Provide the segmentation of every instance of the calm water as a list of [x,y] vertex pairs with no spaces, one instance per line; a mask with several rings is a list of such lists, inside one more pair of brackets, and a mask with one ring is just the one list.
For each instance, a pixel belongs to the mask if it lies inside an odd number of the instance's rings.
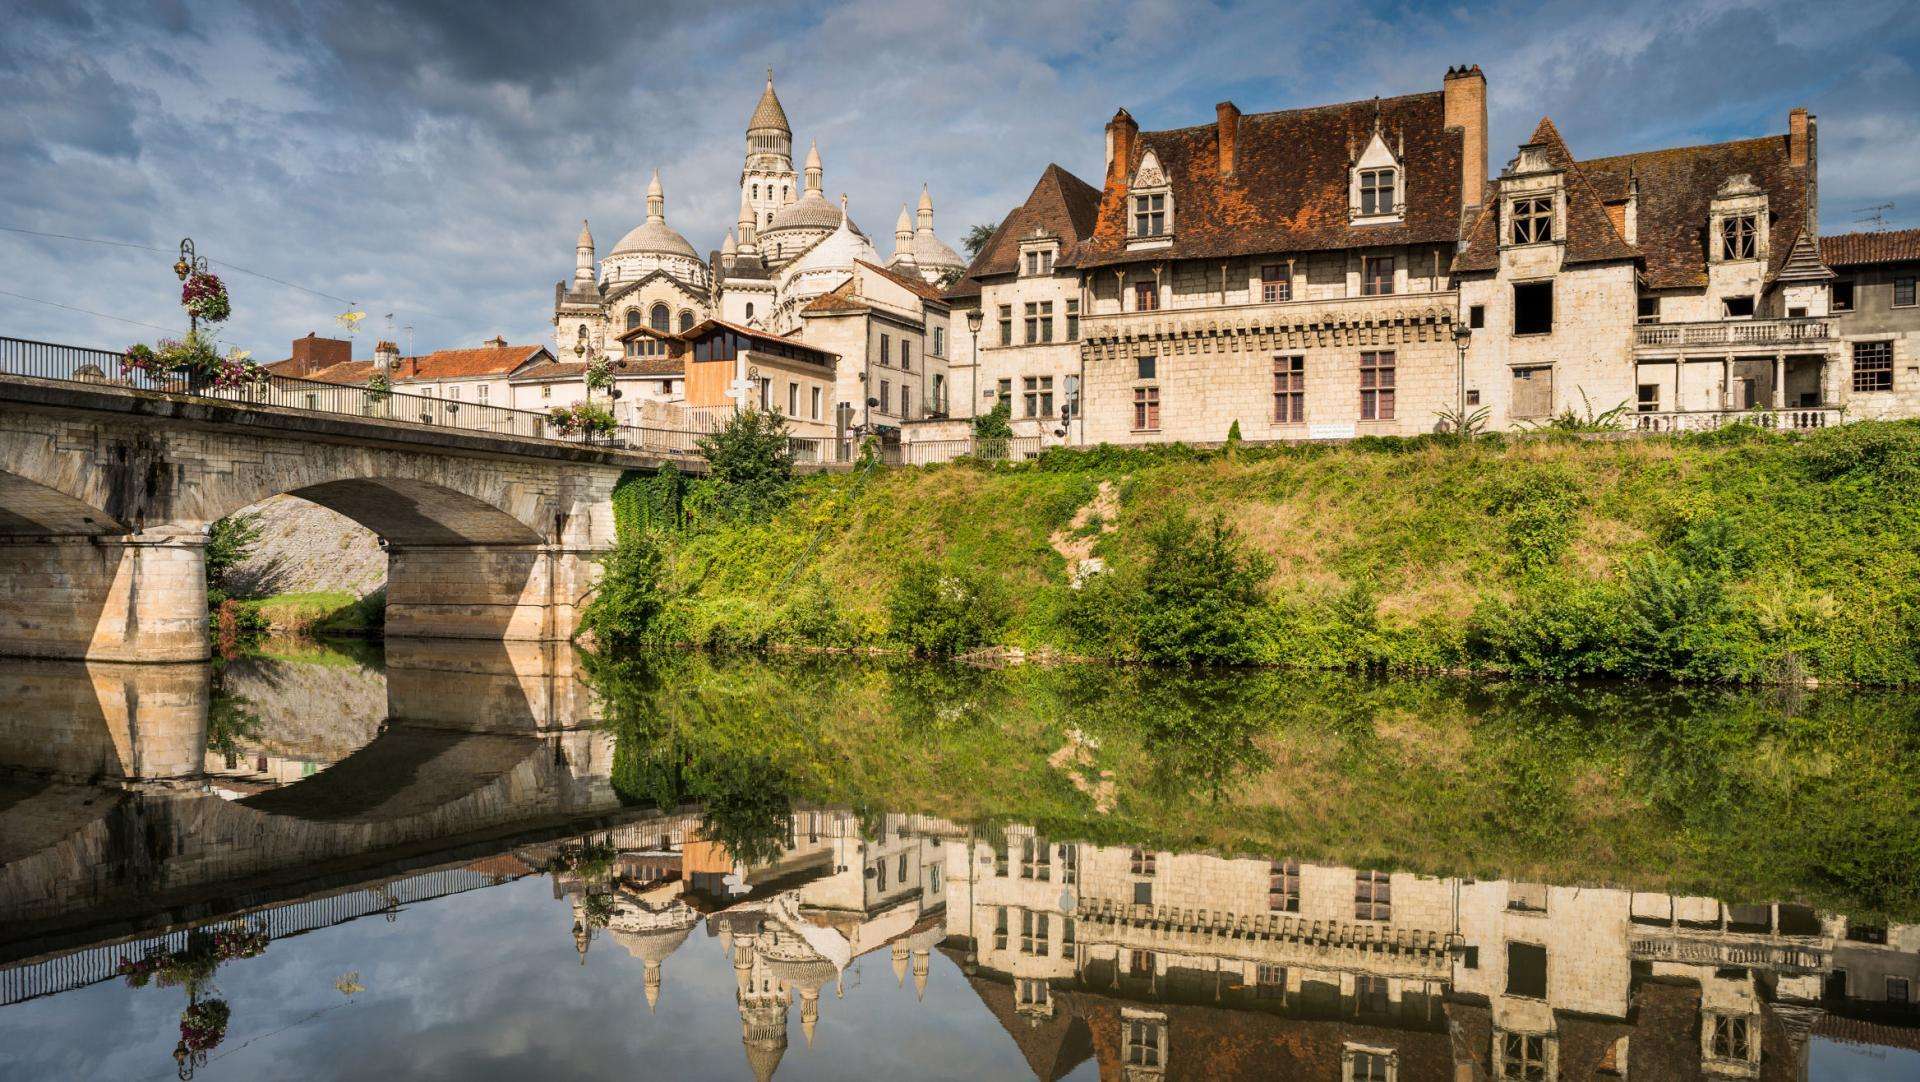
[[1029,668],[993,671],[867,662],[668,658],[592,671],[568,650],[420,643],[378,648],[295,645],[202,668],[4,663],[0,685],[0,1076],[11,1078],[474,1078],[1455,1079],[1920,1079],[1920,702],[1904,696],[1488,687],[1457,683]]

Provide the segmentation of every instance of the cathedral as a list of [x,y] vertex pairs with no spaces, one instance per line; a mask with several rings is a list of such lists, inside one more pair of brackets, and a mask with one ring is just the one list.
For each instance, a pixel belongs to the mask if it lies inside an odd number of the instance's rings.
[[619,356],[619,336],[640,326],[663,332],[688,331],[709,318],[784,336],[801,328],[800,310],[810,301],[847,282],[861,261],[942,286],[964,272],[965,261],[935,234],[933,200],[924,185],[913,213],[902,203],[891,255],[883,261],[870,238],[849,216],[845,197],[828,198],[819,146],[811,144],[800,172],[794,168],[792,131],[769,72],[765,88],[747,124],[737,221],[720,246],[705,257],[667,221],[665,191],[656,170],[646,190],[646,220],[626,234],[597,262],[595,242],[585,221],[576,244],[576,263],[572,281],[556,283],[554,315],[556,357]]

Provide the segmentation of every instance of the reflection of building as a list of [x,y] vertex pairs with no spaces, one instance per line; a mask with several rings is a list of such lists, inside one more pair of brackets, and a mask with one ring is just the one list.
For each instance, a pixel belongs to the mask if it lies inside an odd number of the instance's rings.
[[1234,859],[1052,841],[1016,826],[986,841],[948,844],[949,950],[1041,1078],[1057,1078],[1093,1057],[1105,1079],[1320,1077],[1372,1082],[1419,1079],[1802,1078],[1810,1033],[1897,1044],[1920,1019],[1908,1004],[1920,966],[1913,929],[1861,929],[1792,905],[1729,906],[1710,899],[1499,881],[1467,881],[1282,860]]

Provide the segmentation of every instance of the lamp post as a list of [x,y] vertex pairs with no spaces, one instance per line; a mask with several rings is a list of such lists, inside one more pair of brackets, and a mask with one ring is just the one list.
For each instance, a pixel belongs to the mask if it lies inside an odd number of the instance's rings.
[[1471,427],[1467,422],[1466,410],[1465,365],[1467,349],[1471,338],[1471,329],[1463,322],[1455,322],[1452,333],[1457,353],[1457,389],[1456,422],[1464,436],[1471,437]]
[[969,418],[977,416],[978,388],[978,343],[979,335],[984,323],[984,312],[980,307],[967,311],[966,320],[972,341],[972,355]]
[[[207,272],[207,260],[197,255],[194,243],[190,238],[182,238],[179,248],[179,257],[173,267],[177,279],[184,283],[190,275]],[[197,316],[190,308],[189,312],[190,326],[190,334],[197,334]]]

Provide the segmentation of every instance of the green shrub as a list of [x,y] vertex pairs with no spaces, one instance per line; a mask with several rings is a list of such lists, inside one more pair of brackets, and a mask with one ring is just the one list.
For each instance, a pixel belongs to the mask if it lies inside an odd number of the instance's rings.
[[942,567],[920,560],[908,567],[891,593],[888,606],[891,637],[923,655],[941,657],[954,655],[991,643],[1007,622],[1007,612],[993,584],[970,568]]
[[994,439],[1011,439],[1014,433],[1010,423],[1011,405],[1010,400],[1002,399],[987,413],[977,415],[972,421],[972,434],[977,440]]
[[210,595],[210,605],[217,607],[218,601],[214,599],[216,590],[221,601],[230,595],[229,572],[249,557],[262,535],[258,513],[241,513],[217,519],[210,527],[204,554],[206,579]]
[[1264,601],[1261,584],[1272,568],[1269,559],[1246,549],[1234,529],[1218,516],[1203,523],[1183,513],[1174,513],[1150,528],[1147,540],[1152,553],[1141,588],[1137,651],[1146,661],[1170,664],[1237,664],[1253,660],[1253,623]]
[[779,504],[793,478],[794,459],[784,419],[776,412],[752,409],[736,411],[719,430],[698,440],[697,446],[709,464],[709,476],[723,511],[735,513],[762,513]]
[[605,652],[629,651],[649,642],[668,599],[661,582],[663,555],[657,543],[647,536],[634,539],[620,541],[602,561],[603,570],[595,594],[581,614],[579,622],[580,633],[591,635],[598,650]]

